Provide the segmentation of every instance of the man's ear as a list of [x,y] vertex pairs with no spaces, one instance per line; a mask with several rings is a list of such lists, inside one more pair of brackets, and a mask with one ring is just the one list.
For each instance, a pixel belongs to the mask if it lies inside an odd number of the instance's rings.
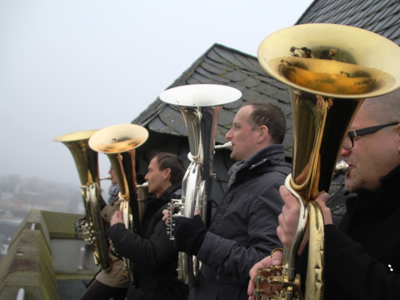
[[267,139],[268,139],[269,131],[267,126],[266,125],[262,125],[258,128],[259,134],[259,135],[256,142],[261,143]]
[[164,172],[164,174],[163,179],[166,180],[170,180],[171,176],[171,169],[169,168],[167,168],[163,170]]

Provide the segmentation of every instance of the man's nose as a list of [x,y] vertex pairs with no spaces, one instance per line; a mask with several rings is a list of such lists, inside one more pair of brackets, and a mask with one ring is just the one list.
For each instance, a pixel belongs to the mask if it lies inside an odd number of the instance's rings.
[[351,149],[345,149],[343,146],[341,149],[341,156],[342,156],[344,157],[349,155],[351,151]]
[[231,130],[230,130],[226,133],[225,137],[228,141],[229,140],[232,138]]

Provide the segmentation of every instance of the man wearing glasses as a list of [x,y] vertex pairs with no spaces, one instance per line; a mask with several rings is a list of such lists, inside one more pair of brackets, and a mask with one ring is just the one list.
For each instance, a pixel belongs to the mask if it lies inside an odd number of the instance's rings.
[[[356,193],[356,195],[346,200],[347,211],[337,229],[332,224],[332,216],[325,204],[328,198],[326,193],[316,199],[323,211],[325,226],[325,249],[324,260],[325,294],[324,299],[400,299],[400,133],[400,89],[390,94],[365,100],[357,114],[345,139],[341,154],[350,168],[345,177],[345,187],[348,192]],[[285,187],[281,187],[280,192],[285,204],[279,217],[278,236],[285,246],[290,248],[297,227],[299,212],[297,201]],[[254,281],[258,269],[281,263],[282,255],[280,251],[275,251],[272,257],[268,257],[255,265],[250,272],[251,279],[248,292],[253,300]],[[301,272],[301,278],[305,281],[308,249],[303,251],[304,247],[299,250],[300,258],[297,265],[297,272]]]

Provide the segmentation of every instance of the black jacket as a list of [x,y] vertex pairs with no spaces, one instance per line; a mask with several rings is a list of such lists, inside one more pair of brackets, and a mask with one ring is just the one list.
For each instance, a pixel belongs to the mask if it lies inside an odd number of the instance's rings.
[[175,251],[167,233],[165,224],[162,220],[162,212],[167,206],[170,199],[179,197],[174,193],[178,193],[181,183],[179,182],[165,191],[159,198],[151,197],[147,198],[147,204],[143,220],[141,236],[133,233],[125,228],[123,224],[115,224],[107,230],[107,235],[112,241],[115,249],[118,254],[129,259],[140,266],[140,273],[138,286],[131,286],[127,294],[127,299],[144,299],[148,300],[169,299],[173,300],[186,299],[188,294],[188,287],[177,279],[177,263],[178,253]]
[[[400,299],[400,195],[398,187],[400,183],[400,165],[387,175],[381,178],[382,187],[377,191],[365,190],[360,190],[357,196],[353,196],[347,200],[347,211],[337,229],[332,225],[325,225],[325,299]],[[301,256],[300,269],[305,277],[305,264],[304,264],[307,253]]]
[[291,165],[285,161],[283,145],[272,145],[260,151],[241,165],[235,175],[230,175],[234,179],[215,214],[208,232],[197,256],[202,263],[199,286],[191,290],[189,299],[205,299],[209,300],[220,299],[248,299],[247,290],[249,278],[249,271],[253,265],[269,254],[276,247],[282,246],[275,232],[278,225],[278,219],[283,203],[279,193],[279,188],[291,170]]

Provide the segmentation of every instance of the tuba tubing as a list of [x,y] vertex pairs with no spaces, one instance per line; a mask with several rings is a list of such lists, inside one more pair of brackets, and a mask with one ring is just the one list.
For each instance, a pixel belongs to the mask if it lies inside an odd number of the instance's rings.
[[[160,94],[160,99],[165,102],[179,107],[184,119],[188,134],[190,152],[188,156],[190,163],[184,176],[182,183],[182,200],[175,199],[171,200],[170,209],[170,216],[172,217],[174,208],[178,207],[183,210],[183,214],[177,214],[182,217],[193,218],[195,214],[200,214],[204,223],[208,227],[210,222],[211,214],[211,205],[207,205],[211,200],[211,196],[213,172],[213,158],[218,117],[224,104],[238,100],[241,96],[241,92],[234,88],[226,86],[209,84],[196,84],[176,87],[165,91]],[[178,258],[178,279],[192,287],[197,285],[198,276],[201,265],[198,258],[179,251]],[[172,219],[168,219],[169,227],[167,230],[170,235],[171,239],[173,239]]]
[[[139,203],[137,195],[135,153],[135,149],[145,143],[148,137],[148,131],[142,126],[131,124],[121,124],[107,127],[98,131],[91,136],[89,140],[89,144],[90,148],[97,152],[105,153],[109,159],[113,168],[118,184],[120,191],[119,196],[121,200],[120,209],[123,214],[124,224],[127,229],[137,234],[141,235],[141,221],[143,217],[144,211],[143,203]],[[126,276],[133,282],[137,284],[139,272],[137,265],[127,258],[123,258]]]
[[[328,190],[343,141],[351,123],[365,98],[375,97],[394,91],[400,87],[400,71],[393,62],[400,57],[400,47],[391,41],[377,34],[351,26],[328,24],[304,24],[290,27],[277,31],[263,40],[258,49],[258,59],[263,69],[279,81],[288,85],[291,99],[293,126],[293,161],[292,172],[287,178],[285,184],[298,201],[302,210],[297,231],[291,249],[285,249],[280,280],[273,279],[282,287],[279,298],[270,295],[271,299],[324,299],[324,228],[322,212],[315,200],[321,193]],[[309,229],[309,256],[305,291],[300,291],[300,276],[293,273],[295,269],[295,258],[307,225]],[[256,299],[260,299],[264,291],[257,286]],[[262,282],[263,276],[261,271],[255,281]],[[346,167],[337,166],[337,170],[346,171]]]
[[85,210],[86,219],[82,221],[76,221],[76,227],[78,232],[78,236],[91,244],[95,264],[103,269],[107,271],[112,266],[108,253],[108,245],[104,230],[104,224],[100,212],[100,206],[98,200],[100,196],[100,183],[98,165],[98,154],[89,147],[88,140],[98,130],[88,130],[66,134],[52,139],[57,142],[62,142],[70,151],[73,157],[79,176],[81,187],[81,193]]

